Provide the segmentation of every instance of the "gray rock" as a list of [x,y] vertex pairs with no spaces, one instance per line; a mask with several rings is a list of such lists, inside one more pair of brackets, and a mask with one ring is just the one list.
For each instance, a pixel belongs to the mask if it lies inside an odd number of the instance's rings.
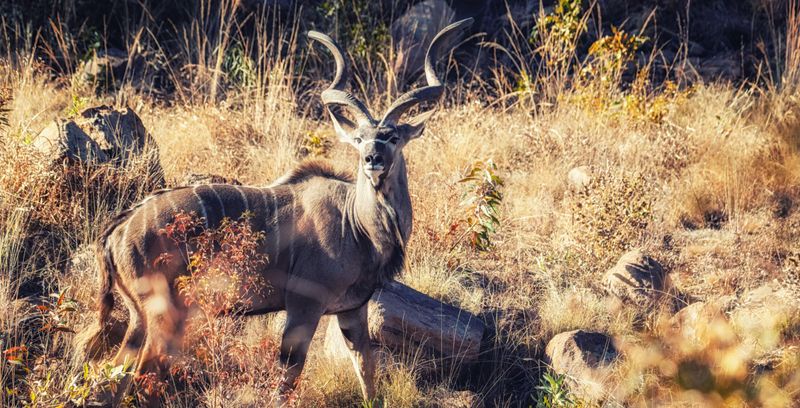
[[636,249],[625,254],[620,258],[617,264],[606,272],[603,278],[603,284],[606,290],[626,304],[635,307],[645,314],[656,308],[670,289],[666,274],[659,262],[647,255],[641,249]]
[[128,61],[128,55],[126,52],[116,48],[100,49],[90,58],[81,64],[78,72],[82,80],[89,82],[114,80],[114,78],[123,79]]
[[96,162],[103,163],[108,161],[108,157],[102,151],[97,143],[73,121],[56,120],[49,125],[39,133],[33,141],[32,145],[41,153],[45,160],[52,163],[60,162],[64,160],[86,162]]
[[545,359],[555,373],[565,376],[571,391],[580,398],[588,400],[596,400],[602,398],[607,386],[611,380],[611,376],[614,364],[619,359],[619,354],[612,338],[606,334],[579,330],[575,330],[558,334],[551,339],[545,350]]
[[84,110],[75,121],[111,160],[121,160],[123,165],[131,157],[142,153],[147,145],[154,144],[137,114],[128,108],[115,109],[105,105]]
[[782,282],[774,281],[745,292],[740,296],[735,308],[731,311],[730,316],[731,323],[741,335],[743,343],[754,347],[756,353],[767,353],[782,345],[785,340],[800,334],[800,302],[797,301],[796,294]]
[[[401,84],[423,69],[425,56],[428,47],[434,36],[443,28],[455,20],[455,11],[443,0],[426,0],[416,4],[392,23],[390,29],[394,44],[397,57],[393,67],[398,79],[398,84]],[[441,45],[441,50],[450,50],[454,44],[450,43]]]
[[675,336],[679,336],[684,340],[693,342],[704,337],[706,331],[711,327],[713,322],[727,320],[729,314],[735,305],[736,298],[733,296],[723,296],[706,301],[696,302],[683,308],[670,318],[669,325],[670,335]]
[[92,243],[82,245],[72,252],[67,268],[67,273],[74,275],[86,276],[87,277],[93,276],[97,267],[96,258],[96,245]]
[[435,403],[431,405],[438,408],[477,408],[483,406],[478,395],[474,392],[464,390],[466,391],[458,391],[442,392],[435,395]]
[[100,106],[87,109],[71,120],[57,119],[38,134],[32,144],[42,154],[44,159],[54,164],[60,163],[64,160],[92,164],[112,163],[119,166],[125,166],[134,158],[139,158],[145,154],[152,175],[163,182],[156,144],[147,132],[140,118],[129,108],[114,109],[108,106]]
[[143,50],[138,50],[130,53],[116,48],[109,48],[96,51],[93,56],[79,66],[76,77],[84,82],[98,87],[111,88],[124,85],[149,94],[161,94],[164,90],[159,88],[165,86],[169,75],[165,68],[167,64],[166,57],[158,52]]

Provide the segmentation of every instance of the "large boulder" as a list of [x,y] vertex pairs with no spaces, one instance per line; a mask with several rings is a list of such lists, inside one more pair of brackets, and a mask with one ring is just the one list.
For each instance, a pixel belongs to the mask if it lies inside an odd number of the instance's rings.
[[565,377],[572,392],[580,398],[588,400],[597,400],[604,397],[604,393],[608,388],[615,362],[619,359],[619,354],[612,338],[606,334],[579,330],[567,331],[553,337],[547,345],[545,351],[545,360],[554,372]]
[[[456,13],[445,0],[425,0],[411,7],[408,11],[392,22],[390,29],[395,47],[396,57],[393,69],[400,84],[422,70],[424,66],[424,60],[428,47],[436,34],[450,23],[454,21]],[[450,50],[454,44],[452,39],[450,44],[442,44],[440,50]]]
[[105,105],[97,107],[92,107],[81,112],[75,121],[111,160],[119,160],[124,164],[129,158],[142,153],[147,147],[155,144],[146,130],[139,116],[132,110],[128,108],[115,109]]
[[143,160],[152,178],[159,184],[163,184],[163,175],[158,156],[157,146],[146,130],[141,120],[135,112],[129,108],[117,109],[104,105],[83,110],[74,119],[57,119],[37,135],[32,144],[41,153],[44,159],[53,164],[59,164],[65,161],[82,163],[92,165],[110,163],[116,166],[126,166],[136,160]]
[[730,313],[730,319],[732,324],[741,335],[743,343],[754,348],[756,354],[767,353],[782,345],[785,339],[800,335],[800,302],[797,298],[797,294],[784,282],[774,281],[745,292],[739,299],[736,306]]
[[668,294],[670,288],[666,273],[660,263],[641,250],[637,249],[624,254],[619,260],[616,265],[607,271],[603,277],[604,288],[611,294],[620,300],[626,305],[637,308],[641,313],[646,314],[654,310],[663,301],[672,299]]
[[73,121],[66,121],[57,119],[40,132],[34,140],[32,144],[43,156],[49,162],[55,163],[64,160],[86,162],[107,162],[108,158],[101,150],[98,144],[93,140]]

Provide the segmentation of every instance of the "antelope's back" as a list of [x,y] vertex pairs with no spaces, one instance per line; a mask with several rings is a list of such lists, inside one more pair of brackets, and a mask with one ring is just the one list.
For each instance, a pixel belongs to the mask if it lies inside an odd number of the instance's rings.
[[247,220],[253,229],[264,233],[262,249],[268,258],[270,267],[275,268],[287,265],[290,257],[289,250],[291,240],[296,234],[293,220],[302,213],[293,190],[290,186],[278,186],[274,188],[261,188],[220,184],[210,184],[178,188],[146,198],[132,210],[124,221],[119,223],[109,235],[104,245],[113,251],[115,262],[118,266],[130,265],[140,277],[148,269],[158,264],[161,269],[177,268],[176,273],[185,268],[185,258],[182,247],[166,234],[165,227],[175,223],[179,216],[188,215],[197,221],[201,227],[189,231],[188,239],[206,229],[219,227],[224,219],[235,220]]

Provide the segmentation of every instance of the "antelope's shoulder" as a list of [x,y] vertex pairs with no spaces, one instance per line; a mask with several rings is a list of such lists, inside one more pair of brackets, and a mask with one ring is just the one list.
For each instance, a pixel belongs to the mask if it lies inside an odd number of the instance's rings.
[[329,162],[322,160],[310,160],[301,163],[296,167],[283,176],[278,179],[270,185],[272,187],[290,184],[299,184],[314,178],[323,178],[346,183],[353,183],[353,178],[350,173],[336,169]]

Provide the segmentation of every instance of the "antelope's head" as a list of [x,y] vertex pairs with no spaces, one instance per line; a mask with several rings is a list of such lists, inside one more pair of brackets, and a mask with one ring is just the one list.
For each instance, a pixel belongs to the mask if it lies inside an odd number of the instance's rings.
[[[360,155],[359,169],[370,181],[375,188],[379,188],[387,175],[391,173],[394,164],[402,159],[402,149],[410,141],[420,136],[423,132],[426,120],[434,113],[433,109],[422,113],[406,121],[400,121],[403,115],[414,106],[428,102],[436,103],[443,93],[444,88],[435,71],[435,60],[439,53],[440,46],[472,24],[473,19],[469,18],[449,25],[437,34],[427,50],[424,66],[427,86],[410,91],[402,95],[392,104],[380,120],[374,119],[364,103],[345,90],[349,76],[349,70],[341,48],[327,35],[314,31],[309,31],[308,36],[326,46],[333,55],[336,62],[336,73],[333,81],[321,96],[333,123],[335,130],[341,141],[348,143],[357,149]],[[343,115],[342,109],[346,109],[352,116],[353,120]]]

